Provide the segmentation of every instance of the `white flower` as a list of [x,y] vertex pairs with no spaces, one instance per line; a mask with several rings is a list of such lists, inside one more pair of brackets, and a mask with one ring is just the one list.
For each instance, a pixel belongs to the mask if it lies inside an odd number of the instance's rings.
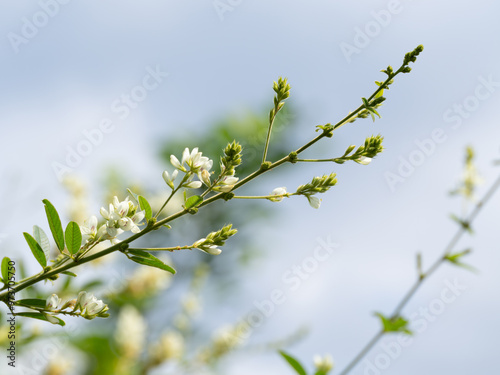
[[233,189],[235,184],[238,182],[239,178],[235,177],[232,175],[230,176],[224,176],[214,189],[214,190],[224,192],[229,192]]
[[106,231],[107,235],[104,236],[104,239],[110,239],[110,240],[114,238],[118,235],[124,232],[123,231],[121,228],[117,228],[113,226],[109,226],[110,222],[108,220],[108,223],[106,225]]
[[209,171],[213,165],[213,161],[206,157],[202,156],[202,152],[198,152],[198,148],[194,148],[190,154],[188,148],[187,148],[183,151],[182,164],[186,163],[190,168],[191,172],[197,173],[201,171],[201,170],[205,170]]
[[171,175],[166,171],[163,172],[162,175],[163,178],[167,184],[171,189],[174,189],[174,185],[173,181],[174,181],[178,174],[178,170],[176,169]]
[[95,318],[98,314],[103,313],[108,310],[108,305],[104,304],[102,300],[98,300],[92,293],[88,293],[84,291],[81,291],[78,296],[76,304],[76,307],[80,309],[81,313],[81,316],[87,319],[91,319]]
[[314,364],[318,372],[321,372],[325,374],[332,370],[334,366],[333,358],[329,355],[325,355],[324,357],[317,355],[314,358]]
[[171,155],[170,160],[172,164],[175,168],[184,172],[187,172],[187,170],[184,166],[185,163],[190,169],[190,171],[197,174],[203,170],[209,171],[213,165],[213,161],[206,157],[202,156],[202,152],[198,152],[198,148],[194,148],[190,153],[189,148],[185,148],[183,152],[182,159],[180,162],[174,155]]
[[114,336],[117,343],[121,350],[121,354],[127,358],[131,359],[135,359],[140,356],[146,340],[146,323],[144,319],[137,309],[130,305],[125,305],[120,311],[118,318],[116,330]]
[[200,181],[192,181],[185,184],[184,185],[185,188],[200,188],[202,186],[202,182]]
[[184,349],[185,345],[183,336],[179,333],[175,331],[170,331],[165,333],[161,336],[160,340],[150,347],[150,357],[153,363],[158,364],[162,363],[169,360],[178,360],[182,358],[184,353]]
[[129,210],[134,209],[135,207],[128,197],[123,201],[121,203],[115,195],[113,198],[113,203],[109,203],[109,211],[102,207],[101,206],[100,212],[103,217],[107,220],[118,220],[128,215]]
[[192,246],[211,255],[217,255],[221,254],[222,250],[220,249],[215,245],[210,245],[206,244],[206,238],[202,238],[194,243]]
[[[171,282],[172,274],[156,268],[148,267],[137,267],[127,282],[126,290],[134,297],[142,297],[152,295],[163,289],[168,288]],[[165,256],[161,259],[166,263],[170,264],[173,262],[167,257]]]
[[130,202],[128,197],[127,196],[125,200],[121,202],[120,203],[117,196],[114,196],[113,200],[113,204],[115,209],[114,211],[119,217],[123,217],[127,215],[129,210],[131,207],[131,202]]
[[316,209],[318,209],[319,208],[321,203],[321,199],[318,198],[314,196],[310,195],[306,195],[307,200],[308,199],[310,206]]
[[198,175],[199,179],[208,187],[211,185],[210,174],[211,173],[207,170],[203,169]]
[[122,218],[118,220],[118,223],[120,227],[123,231],[130,231],[133,233],[137,233],[141,232],[137,224],[144,219],[145,215],[145,211],[142,211],[135,213],[131,218],[127,217]]
[[271,198],[267,198],[273,202],[279,202],[283,200],[283,195],[287,194],[287,192],[286,187],[278,187],[273,190],[270,195],[275,195],[278,197]]
[[53,294],[47,298],[46,303],[46,309],[50,311],[54,311],[58,309],[57,308],[62,301],[63,300],[56,295],[57,294]]
[[98,222],[97,217],[93,215],[87,220],[85,222],[83,226],[79,226],[82,234],[83,241],[85,241],[88,239],[95,239],[97,236],[97,228]]
[[362,156],[358,157],[360,158],[355,159],[355,163],[356,162],[363,165],[369,165],[372,160],[373,159],[368,157]]
[[181,164],[177,158],[173,155],[170,156],[170,161],[173,166],[177,169],[182,171],[185,172],[187,171]]

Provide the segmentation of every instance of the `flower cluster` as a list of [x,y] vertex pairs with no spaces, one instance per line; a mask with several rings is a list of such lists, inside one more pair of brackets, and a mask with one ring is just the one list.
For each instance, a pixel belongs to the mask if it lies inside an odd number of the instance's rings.
[[192,248],[196,248],[205,252],[211,255],[219,255],[222,251],[218,247],[224,245],[226,240],[230,237],[237,233],[237,229],[232,229],[232,223],[215,232],[208,234],[206,238],[203,238],[195,242],[192,246]]
[[358,148],[355,152],[351,154],[351,152],[357,147],[353,145],[349,146],[343,156],[333,159],[332,161],[338,164],[342,164],[347,161],[351,160],[363,165],[368,165],[376,155],[382,152],[384,148],[382,147],[383,138],[381,135],[377,135],[366,138],[364,145],[358,147]]
[[[173,190],[175,189],[174,182],[179,172],[180,171],[186,174],[179,187],[190,188],[200,188],[203,182],[205,185],[210,186],[210,170],[213,165],[213,161],[207,157],[202,155],[202,152],[199,152],[197,147],[190,151],[188,147],[184,149],[181,161],[174,155],[170,155],[170,163],[176,168],[172,174],[169,174],[168,171],[164,171],[162,175],[168,186]],[[199,181],[193,181],[194,175],[198,175]]]
[[475,165],[474,161],[475,157],[475,153],[473,148],[469,146],[466,150],[465,163],[462,178],[457,188],[450,193],[453,195],[462,195],[466,200],[473,201],[475,200],[475,192],[478,186],[485,182],[478,172]]
[[334,365],[333,359],[330,355],[326,355],[322,357],[318,355],[314,357],[314,364],[316,368],[316,373],[319,374],[325,374],[325,375],[333,369]]
[[74,310],[75,311],[80,310],[80,315],[86,319],[90,320],[96,317],[106,317],[110,315],[106,313],[109,310],[108,305],[104,304],[102,300],[98,300],[92,293],[88,293],[85,291],[81,291],[78,296]]
[[[81,291],[76,299],[72,299],[67,301],[62,304],[62,299],[55,294],[53,294],[47,298],[46,303],[45,310],[54,313],[59,313],[65,309],[72,308],[72,311],[67,311],[64,313],[71,313],[74,315],[78,315],[90,320],[96,317],[106,317],[110,315],[106,313],[109,307],[101,301],[97,299],[92,293],[88,293],[84,291]],[[59,320],[50,314],[45,314],[47,320],[52,323],[58,324]]]
[[83,240],[89,242],[98,242],[106,240],[110,240],[114,245],[120,241],[115,237],[126,231],[130,231],[134,233],[140,232],[138,225],[145,217],[144,211],[137,212],[138,207],[131,202],[128,197],[122,202],[115,196],[112,203],[110,203],[108,209],[101,207],[100,212],[106,222],[98,228],[98,220],[96,216],[92,216],[80,228],[83,236]]
[[332,173],[329,175],[324,175],[321,177],[314,177],[312,181],[304,185],[299,186],[295,194],[300,195],[304,195],[308,200],[311,207],[318,209],[321,203],[321,199],[314,196],[317,193],[323,193],[329,190],[333,186],[337,183],[336,174]]

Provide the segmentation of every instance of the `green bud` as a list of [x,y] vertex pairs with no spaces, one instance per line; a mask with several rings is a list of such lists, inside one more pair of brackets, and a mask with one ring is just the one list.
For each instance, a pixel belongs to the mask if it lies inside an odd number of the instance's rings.
[[221,171],[223,171],[223,174],[227,176],[231,175],[232,176],[235,172],[235,168],[241,164],[242,160],[241,161],[242,146],[234,140],[233,142],[228,144],[224,150],[224,155],[221,159]]
[[227,201],[233,198],[235,194],[231,192],[226,192],[228,193],[224,193],[222,197],[225,201]]
[[270,169],[270,168],[272,164],[270,161],[265,161],[267,162],[262,163],[260,169],[262,170],[266,170]]
[[336,173],[332,173],[329,175],[324,175],[321,177],[314,177],[312,181],[308,184],[302,185],[297,188],[296,193],[300,195],[312,195],[318,193],[323,193],[329,190],[333,186],[337,183]]

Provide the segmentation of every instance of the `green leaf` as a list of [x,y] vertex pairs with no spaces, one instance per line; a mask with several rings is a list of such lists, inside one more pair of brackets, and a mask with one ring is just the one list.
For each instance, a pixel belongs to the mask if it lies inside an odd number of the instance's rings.
[[[36,319],[49,322],[45,314],[41,313],[23,312],[19,313],[16,313],[16,316],[20,316],[25,317]],[[56,323],[62,326],[66,325],[65,324],[65,322],[61,319],[54,316],[54,318],[58,320],[60,322]]]
[[139,203],[139,196],[133,192],[128,188],[127,189],[128,192],[136,202],[138,205]]
[[34,256],[39,263],[42,267],[46,267],[47,265],[47,260],[45,256],[44,252],[40,246],[34,238],[28,233],[24,232],[23,234]]
[[412,333],[408,327],[409,322],[400,316],[393,318],[387,318],[382,314],[378,312],[374,314],[380,318],[383,325],[383,329],[384,333],[395,332],[402,332],[411,335]]
[[82,240],[82,236],[81,231],[79,225],[75,222],[72,221],[68,223],[65,232],[66,245],[70,254],[76,254],[80,249]]
[[42,201],[45,205],[45,209],[49,225],[51,231],[55,241],[58,248],[61,252],[64,250],[64,234],[62,228],[61,222],[58,214],[56,210],[52,204],[46,199]]
[[461,258],[466,255],[471,253],[471,249],[466,249],[464,251],[452,254],[445,255],[444,259],[448,261],[457,266],[462,267],[469,270],[473,272],[478,272],[477,269],[465,263],[461,262]]
[[35,224],[33,227],[33,236],[38,243],[41,247],[44,252],[45,256],[47,260],[50,258],[50,243],[48,238],[44,231],[39,227]]
[[152,215],[152,211],[151,207],[149,203],[143,196],[139,196],[138,198],[141,209],[145,211],[145,215],[146,219],[147,220],[151,219]]
[[126,253],[134,255],[130,259],[135,262],[144,265],[161,269],[169,272],[175,275],[176,271],[170,266],[169,266],[153,255],[145,251],[139,250],[129,249]]
[[307,374],[305,370],[298,360],[283,351],[279,351],[279,352],[284,359],[289,363],[292,368],[294,368],[297,373],[297,374],[302,375],[307,375]]
[[21,306],[32,308],[45,309],[46,305],[46,300],[42,299],[21,299],[21,300],[14,301],[16,305]]
[[10,278],[9,275],[9,268],[11,268],[12,267],[8,264],[11,262],[10,258],[6,257],[4,257],[1,263],[1,272],[2,280],[6,286],[8,283]]
[[64,271],[60,273],[73,277],[77,277],[77,274],[74,273],[69,271]]
[[185,203],[185,208],[187,209],[192,208],[197,206],[203,202],[203,198],[201,196],[195,195],[188,198]]

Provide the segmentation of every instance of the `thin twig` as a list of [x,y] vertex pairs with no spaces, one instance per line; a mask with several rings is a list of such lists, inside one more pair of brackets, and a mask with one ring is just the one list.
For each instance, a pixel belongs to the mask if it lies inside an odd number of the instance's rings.
[[[391,316],[391,320],[398,317],[405,306],[418,290],[426,279],[431,275],[445,262],[455,246],[467,230],[465,225],[461,225],[459,229],[450,240],[444,251],[442,256],[433,263],[426,272],[421,275],[404,296],[394,310]],[[480,201],[476,204],[471,212],[463,223],[470,226],[474,219],[477,217],[481,210],[488,202],[500,186],[500,175]],[[377,343],[386,332],[382,330],[378,332],[360,352],[346,367],[339,375],[347,375],[359,362]]]

